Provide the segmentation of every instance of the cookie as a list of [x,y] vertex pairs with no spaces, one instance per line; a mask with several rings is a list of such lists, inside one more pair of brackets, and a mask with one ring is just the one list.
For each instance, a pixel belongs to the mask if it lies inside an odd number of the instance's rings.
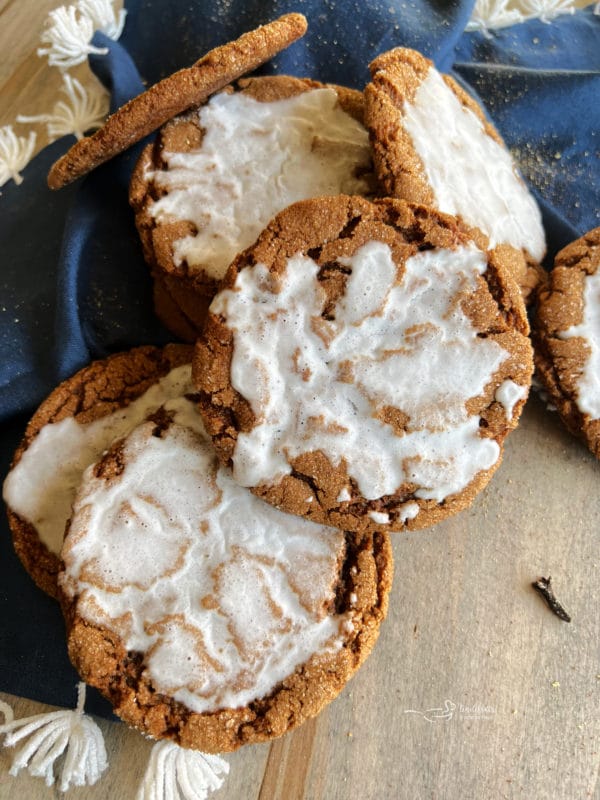
[[16,452],[3,489],[15,550],[26,569],[39,587],[53,597],[57,596],[56,578],[60,565],[60,551],[75,492],[85,468],[95,462],[116,437],[121,437],[138,424],[153,410],[192,387],[182,379],[182,366],[191,361],[191,348],[184,345],[169,345],[164,348],[142,347],[92,363],[58,386],[42,404],[29,422],[23,440]]
[[71,660],[85,681],[101,690],[123,720],[153,738],[170,738],[181,746],[220,753],[282,735],[314,715],[339,692],[369,653],[386,612],[392,566],[390,542],[386,534],[345,534],[275,510],[238,485],[219,463],[193,403],[182,397],[167,412],[158,412],[110,449],[83,477],[63,549],[64,569],[59,578]]
[[213,93],[244,74],[253,70],[304,35],[307,25],[305,16],[293,12],[245,34],[236,40],[213,49],[192,66],[181,70],[167,77],[124,105],[108,118],[104,126],[91,136],[81,139],[53,165],[48,176],[48,186],[52,189],[59,189],[99,166],[156,130],[168,120],[189,108],[202,102]]
[[390,196],[434,206],[440,210],[460,217],[465,224],[479,229],[488,237],[491,248],[501,244],[515,247],[515,277],[527,300],[543,273],[540,265],[546,250],[545,237],[540,212],[535,201],[517,172],[511,156],[498,133],[485,117],[479,105],[450,77],[439,73],[430,61],[414,50],[397,48],[378,56],[370,65],[372,80],[365,89],[366,113],[378,175]]
[[[363,125],[363,94],[354,90],[286,76],[248,78],[212,97],[207,103],[165,124],[154,144],[146,147],[131,178],[130,196],[146,260],[150,265],[163,304],[155,304],[160,318],[171,331],[181,336],[189,326],[193,330],[182,338],[194,341],[205,320],[207,303],[234,257],[253,242],[272,217],[292,202],[319,195],[336,193],[371,194],[375,186],[368,135]],[[165,307],[165,294],[170,299],[171,311]]]
[[426,207],[389,199],[370,202],[362,198],[341,196],[301,202],[285,210],[273,220],[255,244],[234,261],[211,307],[203,336],[196,345],[193,364],[201,412],[223,462],[232,466],[235,479],[275,506],[319,522],[354,531],[397,530],[426,527],[468,506],[500,463],[503,439],[516,424],[530,386],[532,359],[524,302],[499,252],[481,250],[458,220]]
[[561,250],[556,257],[554,267],[549,276],[549,285],[538,293],[538,306],[533,330],[536,371],[566,427],[575,435],[584,440],[593,454],[600,459],[600,226]]

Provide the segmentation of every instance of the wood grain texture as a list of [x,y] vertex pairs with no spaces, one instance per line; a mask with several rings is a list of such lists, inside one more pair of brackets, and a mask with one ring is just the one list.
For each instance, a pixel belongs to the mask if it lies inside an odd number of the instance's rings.
[[[528,403],[521,425],[508,441],[504,464],[471,510],[433,529],[395,537],[396,572],[389,616],[373,654],[340,697],[317,718],[274,744],[249,747],[229,756],[230,776],[214,800],[497,800],[600,800],[600,624],[599,620],[600,508],[600,463],[562,429],[559,420],[534,397]],[[0,48],[10,55],[10,67],[0,80],[1,125],[7,122],[7,108],[30,113],[33,95],[40,111],[55,102],[55,91],[38,70],[44,65],[35,55],[34,18],[39,32],[47,9],[58,3],[39,0],[0,3]],[[121,724],[101,721],[111,765],[98,785],[71,792],[76,800],[133,800],[152,744]],[[57,789],[25,774],[9,777],[10,751],[0,749],[0,800],[48,800],[60,797]],[[573,618],[569,625],[555,618],[529,584],[541,575],[551,575],[557,595]],[[14,706],[16,718],[53,709],[32,701],[0,695]],[[23,29],[22,42],[14,33]]]

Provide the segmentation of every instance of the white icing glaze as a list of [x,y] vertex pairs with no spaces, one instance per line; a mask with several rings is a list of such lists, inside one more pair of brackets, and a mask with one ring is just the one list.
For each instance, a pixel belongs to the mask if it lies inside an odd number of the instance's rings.
[[343,487],[336,498],[337,502],[347,502],[351,500],[351,495],[347,487]]
[[527,387],[519,385],[510,379],[506,379],[500,384],[495,393],[495,400],[503,406],[508,420],[512,419],[513,414],[516,403],[526,397],[527,393]]
[[274,215],[295,201],[328,194],[364,194],[369,190],[365,179],[355,177],[356,170],[368,168],[371,162],[368,135],[363,126],[340,108],[336,92],[331,89],[314,89],[291,98],[272,102],[260,102],[240,93],[215,95],[199,111],[199,122],[205,132],[200,148],[186,153],[162,153],[169,170],[148,173],[158,187],[167,190],[167,194],[150,206],[150,212],[158,222],[189,220],[197,227],[197,234],[179,240],[175,247],[175,260],[178,265],[185,260],[192,269],[202,267],[212,278],[221,278],[236,254],[251,244]]
[[[404,482],[417,483],[416,497],[440,500],[463,489],[479,471],[490,468],[500,456],[496,441],[479,436],[479,416],[467,414],[465,403],[481,395],[508,353],[490,338],[481,338],[461,308],[460,299],[475,289],[486,266],[486,257],[474,245],[453,250],[426,250],[408,259],[400,283],[388,245],[371,240],[343,263],[351,268],[344,295],[338,302],[333,322],[323,320],[324,293],[316,279],[318,267],[312,259],[299,255],[290,259],[274,293],[269,292],[266,267],[261,264],[240,271],[234,289],[221,292],[212,303],[212,312],[222,315],[234,333],[231,384],[249,401],[258,421],[250,432],[238,434],[233,460],[235,479],[243,485],[273,484],[291,471],[290,460],[302,453],[321,450],[335,466],[345,459],[349,475],[355,479],[363,496],[369,500],[395,493]],[[407,418],[406,432],[399,436],[377,416],[389,406],[402,412]]]
[[14,512],[34,526],[42,543],[53,553],[58,554],[61,548],[66,524],[71,512],[72,503],[83,473],[115,439],[125,435],[163,404],[169,410],[171,400],[194,390],[191,380],[191,365],[185,365],[173,370],[126,407],[88,424],[79,424],[72,417],[44,426],[23,455],[19,462],[6,478],[3,489],[3,499]]
[[435,69],[431,67],[426,78],[421,82],[411,103],[404,103],[402,124],[411,137],[414,147],[422,162],[428,182],[433,190],[436,205],[441,211],[461,216],[468,224],[479,227],[490,239],[490,247],[503,242],[529,253],[534,260],[541,261],[546,250],[545,237],[540,212],[533,198],[517,175],[510,153],[485,133],[482,123],[471,110],[463,106]]
[[589,415],[591,419],[600,419],[600,267],[594,274],[586,275],[584,281],[583,314],[583,322],[558,333],[559,338],[566,339],[577,337],[581,337],[585,340],[589,353],[577,385],[577,406],[582,413]]
[[389,524],[390,522],[389,514],[384,512],[370,511],[368,516],[377,524]]
[[145,669],[154,686],[197,712],[239,707],[265,695],[311,656],[335,652],[353,627],[350,614],[329,614],[344,549],[344,533],[279,512],[235,484],[227,470],[220,467],[193,405],[182,397],[171,406],[175,421],[160,438],[152,435],[153,423],[143,423],[123,441],[125,469],[116,479],[95,478],[92,467],[86,472],[62,553],[66,569],[59,580],[68,597],[78,595],[77,614],[93,624],[107,626],[121,637],[127,650],[143,653]]
[[404,523],[409,520],[415,519],[420,510],[418,503],[412,501],[404,504],[398,508],[398,512],[400,520]]

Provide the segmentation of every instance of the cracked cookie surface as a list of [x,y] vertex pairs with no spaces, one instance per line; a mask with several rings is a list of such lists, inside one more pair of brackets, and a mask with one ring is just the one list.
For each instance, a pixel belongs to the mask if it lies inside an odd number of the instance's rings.
[[60,550],[73,499],[84,469],[96,460],[117,436],[121,436],[137,425],[152,410],[183,390],[177,369],[191,360],[191,348],[184,345],[168,345],[161,349],[149,346],[136,348],[92,363],[59,385],[40,406],[28,424],[23,440],[16,452],[3,489],[14,546],[21,561],[38,586],[53,597],[57,596],[56,578],[60,565]]
[[277,216],[254,244],[234,261],[211,308],[203,337],[196,344],[193,366],[201,411],[223,463],[231,465],[235,479],[278,508],[344,529],[366,531],[426,527],[468,506],[499,464],[504,437],[516,424],[530,386],[532,359],[524,303],[503,259],[502,250],[482,251],[454,218],[425,207],[387,199],[372,203],[361,198],[340,196],[297,203]]
[[183,746],[217,753],[282,735],[317,713],[338,694],[371,650],[386,610],[392,570],[391,550],[388,535],[343,533],[275,510],[235,483],[227,469],[220,466],[193,402],[182,398],[155,414],[110,449],[97,464],[88,469],[78,493],[63,550],[64,570],[59,577],[71,659],[86,682],[95,686],[109,699],[120,718],[154,738],[170,738]]
[[514,248],[512,271],[526,302],[545,273],[540,264],[546,248],[540,212],[533,197],[518,174],[508,149],[477,103],[449,76],[440,74],[429,60],[416,51],[404,48],[396,48],[377,57],[370,65],[372,80],[365,89],[366,113],[378,175],[390,196],[431,205],[444,212],[459,216],[465,224],[480,229],[489,239],[490,246],[503,245]]
[[575,435],[584,440],[593,454],[600,459],[600,226],[570,244],[558,253],[547,286],[539,291],[537,311],[533,326],[535,361],[537,373],[567,428]]
[[209,102],[169,122],[161,130],[155,144],[146,146],[131,177],[130,196],[146,260],[153,269],[156,311],[169,329],[182,338],[193,342],[204,321],[208,302],[234,256],[251,244],[273,216],[295,200],[334,193],[372,194],[375,187],[368,136],[363,124],[363,96],[359,91],[286,76],[244,79],[211,98]]

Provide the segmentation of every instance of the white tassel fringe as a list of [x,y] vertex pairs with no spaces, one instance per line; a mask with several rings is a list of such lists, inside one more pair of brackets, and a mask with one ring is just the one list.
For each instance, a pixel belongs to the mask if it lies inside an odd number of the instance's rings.
[[109,93],[97,84],[92,85],[89,91],[76,79],[65,73],[63,77],[63,85],[61,89],[67,97],[69,102],[61,101],[56,103],[51,114],[44,114],[29,116],[17,115],[17,123],[46,123],[48,138],[53,141],[65,135],[74,134],[78,140],[84,137],[85,132],[101,127],[109,110]]
[[220,788],[229,772],[229,764],[220,757],[182,748],[169,741],[161,741],[153,746],[144,778],[136,796],[136,800],[206,800],[208,794]]
[[118,40],[122,33],[124,27],[127,10],[122,9],[116,14],[113,4],[113,0],[78,0],[77,7],[80,13],[90,18],[94,24],[95,29],[101,31],[110,38],[114,40]]
[[12,178],[17,185],[22,183],[23,179],[19,172],[28,164],[32,157],[36,141],[36,132],[30,132],[28,137],[20,137],[15,134],[11,125],[0,128],[0,188]]
[[560,15],[574,13],[575,7],[573,0],[521,0],[518,4],[520,8],[510,7],[515,4],[510,0],[477,0],[470,20],[467,26],[466,31],[479,31],[489,38],[492,30],[512,25],[532,19],[539,19],[547,24]]
[[526,18],[538,18],[543,22],[548,23],[557,17],[563,14],[573,14],[576,9],[572,0],[521,0],[527,16]]
[[81,682],[78,686],[78,701],[76,710],[62,710],[15,720],[12,709],[6,703],[0,702],[0,710],[4,714],[5,722],[0,727],[0,734],[6,734],[4,747],[12,747],[23,741],[21,748],[16,751],[9,773],[14,777],[24,767],[33,777],[43,777],[48,787],[54,784],[54,766],[57,759],[66,751],[60,777],[59,790],[64,793],[72,786],[94,785],[108,765],[102,732],[92,718],[84,714],[83,709],[85,701],[85,684]]
[[37,49],[38,56],[48,56],[49,66],[57,66],[62,69],[68,69],[86,60],[89,54],[104,55],[108,52],[106,48],[97,48],[90,44],[95,30],[100,30],[112,39],[118,39],[122,32],[125,20],[126,12],[122,10],[117,14],[113,6],[113,0],[81,0],[73,6],[60,6],[49,13],[46,30],[41,34],[41,42],[48,46]]
[[499,28],[512,25],[522,21],[524,18],[520,11],[507,8],[511,0],[477,0],[470,20],[466,28],[467,31],[479,31],[488,38],[492,37],[490,31]]

